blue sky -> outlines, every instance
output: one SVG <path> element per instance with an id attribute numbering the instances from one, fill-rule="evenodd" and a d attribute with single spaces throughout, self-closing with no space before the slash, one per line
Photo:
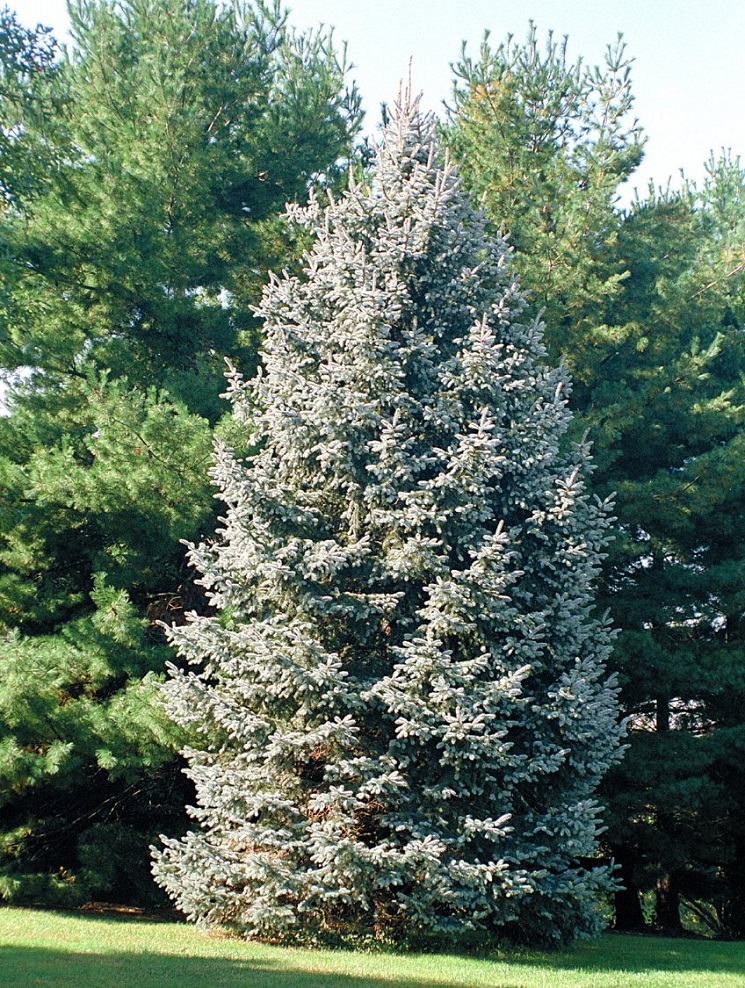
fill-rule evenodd
<path id="1" fill-rule="evenodd" d="M 581 55 L 589 64 L 601 63 L 606 46 L 622 31 L 633 62 L 633 86 L 636 96 L 635 113 L 649 137 L 646 159 L 631 183 L 644 190 L 650 180 L 664 186 L 670 176 L 676 185 L 681 167 L 690 178 L 701 179 L 710 152 L 728 148 L 745 159 L 745 79 L 743 51 L 745 40 L 745 3 L 738 0 L 512 0 L 289 0 L 292 22 L 299 27 L 333 24 L 337 41 L 348 41 L 348 54 L 368 112 L 368 130 L 375 129 L 380 103 L 394 98 L 401 78 L 407 75 L 410 58 L 414 87 L 423 91 L 425 106 L 437 110 L 450 94 L 453 76 L 449 64 L 458 59 L 462 40 L 474 56 L 486 28 L 490 30 L 494 46 L 510 32 L 520 41 L 526 36 L 529 19 L 535 20 L 542 39 L 551 28 L 557 36 L 569 35 L 568 53 L 571 60 Z M 25 23 L 46 22 L 61 35 L 67 24 L 65 0 L 8 0 Z"/>

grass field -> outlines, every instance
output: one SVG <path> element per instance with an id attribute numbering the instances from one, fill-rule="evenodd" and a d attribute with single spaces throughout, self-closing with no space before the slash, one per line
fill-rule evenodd
<path id="1" fill-rule="evenodd" d="M 335 952 L 274 948 L 211 935 L 184 924 L 143 919 L 4 908 L 0 910 L 0 987 L 5 988 L 34 988 L 39 985 L 60 988 L 367 988 L 466 988 L 685 988 L 745 988 L 745 943 L 734 944 L 612 935 L 554 954 L 532 953 L 495 955 L 489 959 L 453 955 Z"/>

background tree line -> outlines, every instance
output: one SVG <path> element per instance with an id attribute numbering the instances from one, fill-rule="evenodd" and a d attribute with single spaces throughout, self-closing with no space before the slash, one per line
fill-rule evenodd
<path id="1" fill-rule="evenodd" d="M 210 536 L 218 513 L 206 476 L 212 437 L 232 429 L 221 396 L 225 355 L 251 375 L 262 328 L 250 314 L 268 271 L 293 266 L 299 246 L 280 217 L 286 201 L 304 201 L 313 182 L 333 186 L 351 161 L 364 169 L 358 97 L 327 35 L 293 35 L 278 4 L 216 8 L 210 0 L 131 0 L 121 6 L 95 0 L 72 4 L 73 47 L 62 53 L 47 32 L 24 30 L 6 10 L 0 22 L 0 275 L 0 361 L 8 387 L 0 430 L 0 726 L 0 892 L 7 900 L 70 903 L 97 898 L 155 901 L 146 848 L 159 831 L 177 832 L 187 795 L 177 752 L 183 742 L 154 701 L 154 684 L 171 654 L 157 625 L 203 605 L 180 543 Z M 564 46 L 531 28 L 526 42 L 489 43 L 457 65 L 453 101 L 440 126 L 467 186 L 496 229 L 506 228 L 534 311 L 543 310 L 550 358 L 569 365 L 578 434 L 587 431 L 594 446 L 596 492 L 616 492 L 617 522 L 601 593 L 619 632 L 614 655 L 631 729 L 627 757 L 604 781 L 607 852 L 619 863 L 626 889 L 616 896 L 615 919 L 621 929 L 652 922 L 669 933 L 680 929 L 680 903 L 716 933 L 745 934 L 743 593 L 743 367 L 744 175 L 737 158 L 712 159 L 702 186 L 648 193 L 623 211 L 616 196 L 643 156 L 644 135 L 633 119 L 630 63 L 621 43 L 599 69 L 567 62 Z"/>

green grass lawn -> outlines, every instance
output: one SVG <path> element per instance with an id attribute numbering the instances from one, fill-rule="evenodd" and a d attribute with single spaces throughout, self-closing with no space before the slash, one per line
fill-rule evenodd
<path id="1" fill-rule="evenodd" d="M 496 954 L 489 959 L 453 955 L 372 953 L 274 948 L 211 935 L 184 924 L 127 917 L 56 913 L 3 907 L 0 911 L 0 987 L 5 988 L 33 988 L 38 985 L 59 988 L 366 988 L 446 988 L 460 986 L 492 988 L 691 988 L 745 988 L 745 943 L 734 944 L 612 935 L 557 953 Z"/>

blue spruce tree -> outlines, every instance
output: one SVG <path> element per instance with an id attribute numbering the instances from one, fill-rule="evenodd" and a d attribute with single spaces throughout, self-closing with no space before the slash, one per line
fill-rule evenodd
<path id="1" fill-rule="evenodd" d="M 610 630 L 593 613 L 592 591 L 607 531 L 607 506 L 592 501 L 584 486 L 589 450 L 568 443 L 567 373 L 545 367 L 540 324 L 520 318 L 525 306 L 505 243 L 487 236 L 482 218 L 460 190 L 456 171 L 438 153 L 433 123 L 405 96 L 383 135 L 370 186 L 351 183 L 343 198 L 292 210 L 288 218 L 315 236 L 301 274 L 272 279 L 259 310 L 266 330 L 262 373 L 252 381 L 229 375 L 237 436 L 243 429 L 253 452 L 243 459 L 227 448 L 217 448 L 212 478 L 227 509 L 218 540 L 190 551 L 215 611 L 169 633 L 190 671 L 173 670 L 163 692 L 169 714 L 195 739 L 185 754 L 197 794 L 193 831 L 155 851 L 154 875 L 188 918 L 258 936 L 316 938 L 368 931 L 382 937 L 504 935 L 530 942 L 560 942 L 595 929 L 597 896 L 609 883 L 608 869 L 591 863 L 599 827 L 595 787 L 621 750 L 615 688 L 606 675 Z"/>

